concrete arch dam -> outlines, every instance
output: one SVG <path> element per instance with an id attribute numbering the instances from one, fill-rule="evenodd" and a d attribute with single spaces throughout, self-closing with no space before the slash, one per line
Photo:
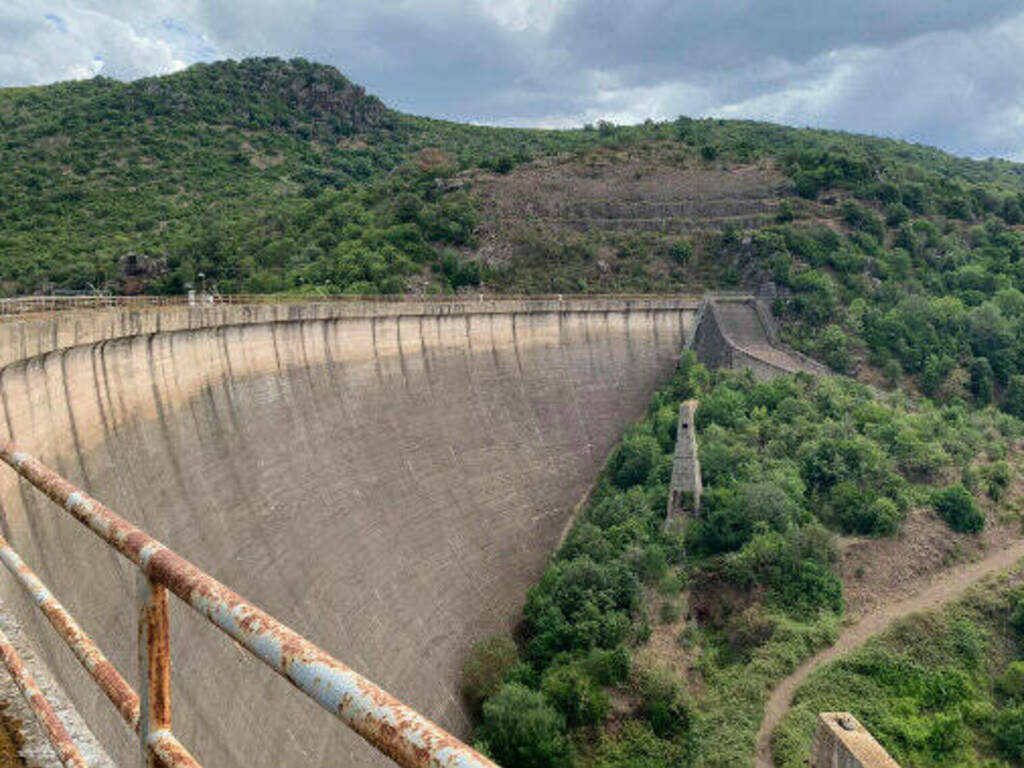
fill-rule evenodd
<path id="1" fill-rule="evenodd" d="M 640 416 L 654 389 L 668 378 L 692 329 L 699 297 L 663 299 L 289 304 L 69 312 L 0 324 L 0 432 L 227 584 L 449 730 L 465 735 L 467 723 L 458 695 L 458 668 L 469 645 L 491 632 L 509 628 L 577 503 L 626 425 Z M 175 733 L 207 766 L 300 766 L 389 764 L 354 735 L 182 605 L 171 605 Z M 130 679 L 135 681 L 135 574 L 106 546 L 10 471 L 0 473 L 3 533 Z M 138 743 L 12 580 L 0 573 L 0 599 L 19 616 L 45 661 L 116 762 L 136 762 Z"/>

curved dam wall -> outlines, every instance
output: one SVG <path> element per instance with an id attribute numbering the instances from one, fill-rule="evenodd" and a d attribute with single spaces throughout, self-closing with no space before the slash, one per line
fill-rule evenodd
<path id="1" fill-rule="evenodd" d="M 0 375 L 0 430 L 163 542 L 443 726 L 464 735 L 468 724 L 458 696 L 458 670 L 467 647 L 491 632 L 512 628 L 524 599 L 578 502 L 626 425 L 641 415 L 653 390 L 670 376 L 696 315 L 697 298 L 659 300 L 280 305 L 76 313 L 0 325 L 0 354 L 8 356 Z M 389 765 L 343 726 L 181 604 L 171 601 L 175 733 L 202 761 L 211 766 Z M 0 524 L 10 541 L 132 681 L 136 679 L 136 574 L 115 553 L 11 471 L 0 472 Z M 42 655 L 115 761 L 136 762 L 138 745 L 105 699 L 10 579 L 0 573 L 0 597 L 19 614 Z"/>

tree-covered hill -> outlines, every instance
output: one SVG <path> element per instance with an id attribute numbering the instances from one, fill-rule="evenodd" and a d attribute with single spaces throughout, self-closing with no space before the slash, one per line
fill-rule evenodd
<path id="1" fill-rule="evenodd" d="M 567 132 L 472 126 L 409 116 L 388 109 L 332 68 L 299 60 L 251 59 L 198 65 L 176 74 L 123 83 L 105 77 L 44 87 L 0 89 L 0 290 L 6 295 L 52 289 L 177 292 L 201 272 L 221 291 L 398 292 L 403 290 L 451 290 L 471 283 L 475 290 L 671 290 L 696 280 L 708 285 L 744 277 L 728 268 L 735 256 L 701 233 L 721 231 L 723 220 L 698 214 L 654 237 L 658 218 L 618 225 L 618 237 L 535 236 L 515 222 L 514 231 L 489 231 L 481 182 L 530 168 L 530 161 L 547 157 L 555 172 L 567 163 L 589 170 L 602 163 L 630 166 L 639 152 L 657 169 L 688 168 L 692 173 L 748 164 L 785 178 L 783 209 L 800 211 L 800 199 L 827 198 L 837 189 L 911 213 L 981 222 L 988 215 L 1012 225 L 1020 223 L 1024 167 L 1000 160 L 972 162 L 935 149 L 827 131 L 808 131 L 746 121 L 688 120 L 620 127 L 605 123 Z M 722 262 L 718 269 L 679 269 L 694 248 L 705 263 Z M 599 218 L 600 205 L 584 211 L 583 219 Z"/>
<path id="2" fill-rule="evenodd" d="M 493 158 L 523 158 L 580 144 L 578 137 L 553 132 L 486 129 L 408 117 L 389 110 L 333 69 L 301 60 L 254 59 L 194 66 L 183 72 L 124 84 L 104 77 L 43 87 L 0 89 L 0 280 L 6 295 L 55 288 L 178 291 L 201 270 L 223 291 L 295 288 L 308 281 L 288 268 L 324 248 L 319 238 L 298 233 L 328 208 L 344 208 L 323 225 L 335 230 L 364 225 L 375 204 L 388 194 L 375 185 L 414 159 L 415 177 L 444 175 Z M 399 243 L 395 250 L 405 258 L 420 258 L 419 244 Z M 443 241 L 440 226 L 424 228 L 426 237 Z M 402 283 L 381 278 L 383 288 L 398 289 Z M 388 276 L 402 272 L 389 262 Z M 391 241 L 404 236 L 389 232 Z"/>

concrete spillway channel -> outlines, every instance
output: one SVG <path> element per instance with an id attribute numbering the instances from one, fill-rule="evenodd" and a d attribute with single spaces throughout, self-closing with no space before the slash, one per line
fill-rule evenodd
<path id="1" fill-rule="evenodd" d="M 72 312 L 0 323 L 0 432 L 172 548 L 449 730 L 464 736 L 468 726 L 457 692 L 459 663 L 470 644 L 488 633 L 510 628 L 570 514 L 626 425 L 640 416 L 654 389 L 668 378 L 692 329 L 698 297 L 659 299 L 285 304 Z M 190 611 L 171 604 L 175 733 L 206 766 L 386 765 L 368 746 Z M 2 532 L 132 682 L 135 678 L 135 574 L 107 547 L 8 470 L 0 473 Z M 137 761 L 138 747 L 131 734 L 10 578 L 0 572 L 0 599 L 14 612 L 92 730 L 119 765 Z"/>

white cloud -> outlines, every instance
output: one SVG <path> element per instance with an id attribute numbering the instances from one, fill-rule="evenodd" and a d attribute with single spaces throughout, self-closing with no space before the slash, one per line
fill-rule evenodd
<path id="1" fill-rule="evenodd" d="M 498 22 L 501 26 L 514 31 L 536 30 L 545 33 L 550 31 L 554 22 L 563 11 L 571 5 L 571 0 L 475 0 L 480 8 Z"/>
<path id="2" fill-rule="evenodd" d="M 35 84 L 94 76 L 99 73 L 125 78 L 170 72 L 183 68 L 191 61 L 188 52 L 154 31 L 142 28 L 109 13 L 97 10 L 87 3 L 70 0 L 55 0 L 42 4 L 28 0 L 6 0 L 0 7 L 0 38 L 3 42 L 3 53 L 0 57 L 0 85 Z"/>

